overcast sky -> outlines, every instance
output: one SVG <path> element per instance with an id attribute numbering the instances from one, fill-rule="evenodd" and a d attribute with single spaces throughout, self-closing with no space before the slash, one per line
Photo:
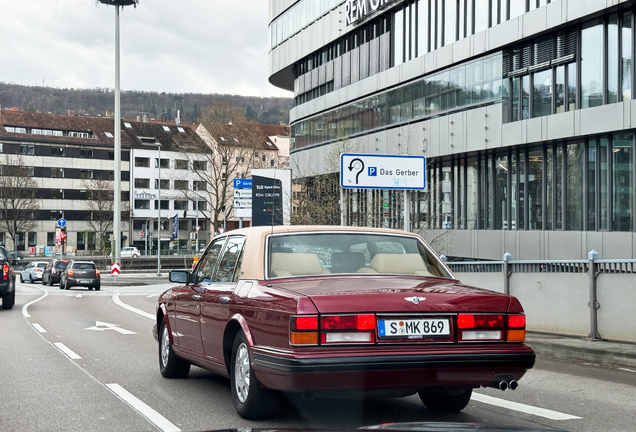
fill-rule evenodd
<path id="1" fill-rule="evenodd" d="M 247 95 L 292 97 L 291 93 L 274 87 L 267 81 L 268 25 L 267 0 L 141 0 L 139 8 L 127 7 L 121 13 L 122 89 L 132 90 L 178 92 L 225 93 Z M 28 85 L 42 85 L 69 88 L 114 87 L 114 8 L 103 5 L 96 7 L 95 0 L 0 0 L 0 81 Z"/>

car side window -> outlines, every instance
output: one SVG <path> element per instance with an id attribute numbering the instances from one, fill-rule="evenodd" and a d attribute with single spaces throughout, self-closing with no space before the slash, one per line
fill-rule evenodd
<path id="1" fill-rule="evenodd" d="M 196 270 L 195 284 L 210 284 L 212 281 L 212 277 L 220 254 L 226 239 L 224 238 L 213 243 L 203 257 L 202 257 Z"/>
<path id="2" fill-rule="evenodd" d="M 235 279 L 235 273 L 237 270 L 237 263 L 241 254 L 245 240 L 245 237 L 231 237 L 228 242 L 221 259 L 219 267 L 214 278 L 214 282 L 233 282 Z"/>

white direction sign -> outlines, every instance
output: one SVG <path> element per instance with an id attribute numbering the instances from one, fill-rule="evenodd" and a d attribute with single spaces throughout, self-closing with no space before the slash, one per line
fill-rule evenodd
<path id="1" fill-rule="evenodd" d="M 425 157 L 417 156 L 405 156 L 358 154 L 345 154 L 341 154 L 340 175 L 340 182 L 342 188 L 420 190 L 425 189 L 426 185 L 425 181 L 426 177 L 425 171 L 426 163 Z"/>
<path id="2" fill-rule="evenodd" d="M 235 189 L 234 192 L 234 198 L 237 199 L 251 199 L 252 197 L 252 189 Z"/>
<path id="3" fill-rule="evenodd" d="M 235 199 L 234 202 L 234 208 L 240 209 L 243 208 L 252 208 L 252 199 Z"/>
<path id="4" fill-rule="evenodd" d="M 249 208 L 234 208 L 233 211 L 234 217 L 239 218 L 251 218 L 252 216 L 252 209 L 251 207 Z"/>
<path id="5" fill-rule="evenodd" d="M 119 325 L 96 321 L 96 325 L 91 327 L 86 328 L 85 330 L 100 331 L 112 330 L 124 335 L 133 335 L 138 333 L 136 333 L 125 329 L 119 328 Z"/>

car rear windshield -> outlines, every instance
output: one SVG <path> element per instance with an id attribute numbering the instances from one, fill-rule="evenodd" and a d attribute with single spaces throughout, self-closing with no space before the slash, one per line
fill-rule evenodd
<path id="1" fill-rule="evenodd" d="M 48 264 L 47 262 L 43 262 L 41 263 L 37 263 L 36 266 L 38 268 L 45 269 Z"/>
<path id="2" fill-rule="evenodd" d="M 342 233 L 275 235 L 270 237 L 268 256 L 270 278 L 324 275 L 351 274 L 382 275 L 401 275 L 452 278 L 451 274 L 447 271 L 439 260 L 422 241 L 410 236 L 371 234 L 349 232 Z"/>
<path id="3" fill-rule="evenodd" d="M 74 269 L 81 270 L 94 270 L 95 268 L 95 264 L 91 263 L 75 263 L 73 266 Z"/>
<path id="4" fill-rule="evenodd" d="M 55 266 L 56 269 L 65 269 L 68 264 L 68 262 L 67 262 L 60 261 L 56 263 Z"/>

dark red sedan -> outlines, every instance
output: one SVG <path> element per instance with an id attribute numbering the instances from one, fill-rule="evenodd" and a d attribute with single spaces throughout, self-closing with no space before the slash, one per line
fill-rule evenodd
<path id="1" fill-rule="evenodd" d="M 163 293 L 158 301 L 155 337 L 159 343 L 159 364 L 162 375 L 169 378 L 187 377 L 191 363 L 229 377 L 235 408 L 242 417 L 253 419 L 264 417 L 275 410 L 273 391 L 301 393 L 307 396 L 367 397 L 374 396 L 404 397 L 416 393 L 431 411 L 460 412 L 467 404 L 475 387 L 517 388 L 519 379 L 534 365 L 535 353 L 524 344 L 526 323 L 523 309 L 517 298 L 461 284 L 438 256 L 418 235 L 392 230 L 367 228 L 290 226 L 244 229 L 217 236 L 204 253 L 193 272 L 172 271 L 169 280 L 182 284 Z"/>

